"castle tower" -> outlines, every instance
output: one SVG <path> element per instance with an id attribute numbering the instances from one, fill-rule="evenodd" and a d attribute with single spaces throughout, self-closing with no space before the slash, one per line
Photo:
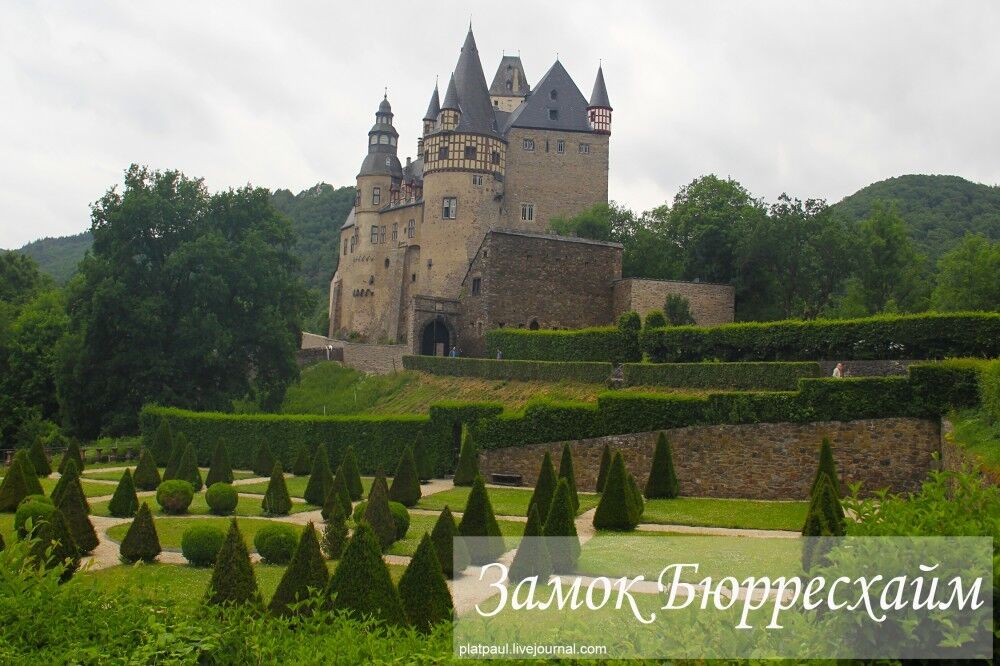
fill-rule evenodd
<path id="1" fill-rule="evenodd" d="M 530 92 L 530 87 L 528 83 L 520 57 L 504 55 L 499 65 L 489 90 L 492 103 L 499 111 L 512 112 L 523 102 Z"/>
<path id="2" fill-rule="evenodd" d="M 398 187 L 402 176 L 402 168 L 397 155 L 398 133 L 392 124 L 393 114 L 386 95 L 378 106 L 375 123 L 369 131 L 368 151 L 357 177 L 358 197 L 356 201 L 356 215 L 377 211 L 389 203 L 389 195 L 393 186 Z"/>
<path id="3" fill-rule="evenodd" d="M 611 134 L 612 108 L 609 99 L 605 83 L 602 67 L 599 67 L 590 101 L 587 108 L 589 121 L 594 131 L 603 134 Z"/>
<path id="4" fill-rule="evenodd" d="M 434 130 L 434 127 L 440 114 L 440 105 L 437 81 L 436 83 L 427 109 L 423 118 L 423 128 L 421 137 L 418 140 L 418 158 L 423 155 L 423 148 L 424 138 Z"/>

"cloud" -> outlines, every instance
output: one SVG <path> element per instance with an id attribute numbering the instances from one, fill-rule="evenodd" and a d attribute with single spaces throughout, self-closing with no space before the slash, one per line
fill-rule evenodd
<path id="1" fill-rule="evenodd" d="M 504 51 L 520 51 L 530 82 L 535 83 L 558 56 L 588 96 L 599 59 L 603 60 L 614 111 L 610 197 L 635 209 L 648 209 L 672 198 L 679 187 L 708 172 L 735 177 L 756 195 L 772 198 L 785 191 L 796 196 L 836 200 L 873 181 L 904 173 L 952 173 L 990 184 L 1000 183 L 998 116 L 1000 109 L 1000 6 L 990 0 L 962 2 L 762 1 L 609 3 L 602 1 L 549 4 L 508 1 L 501 11 L 474 6 L 471 15 L 488 79 Z M 4 3 L 0 8 L 0 87 L 5 93 L 0 112 L 0 247 L 15 247 L 35 238 L 80 232 L 88 224 L 88 205 L 116 182 L 131 161 L 203 176 L 213 190 L 246 183 L 300 190 L 320 181 L 351 185 L 365 150 L 366 133 L 385 85 L 394 106 L 402 156 L 414 153 L 421 118 L 437 74 L 445 81 L 456 60 L 469 17 L 469 4 L 456 2 L 383 4 L 190 2 Z"/>

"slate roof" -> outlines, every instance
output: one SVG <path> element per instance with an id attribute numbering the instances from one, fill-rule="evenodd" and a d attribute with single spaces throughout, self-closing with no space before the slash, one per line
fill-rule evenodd
<path id="1" fill-rule="evenodd" d="M 368 175 L 389 175 L 397 180 L 402 177 L 402 166 L 396 154 L 388 152 L 370 152 L 365 158 L 360 169 L 359 176 Z"/>
<path id="2" fill-rule="evenodd" d="M 355 208 L 352 206 L 347 216 L 346 220 L 342 226 L 342 229 L 353 227 L 355 224 Z"/>
<path id="3" fill-rule="evenodd" d="M 460 110 L 460 105 L 454 73 L 453 73 L 450 78 L 445 97 L 440 109 L 449 109 Z"/>
<path id="4" fill-rule="evenodd" d="M 527 98 L 511 115 L 506 128 L 512 127 L 587 132 L 592 132 L 587 113 L 588 102 L 561 63 L 557 60 L 541 79 Z M 549 113 L 555 111 L 555 118 Z"/>
<path id="5" fill-rule="evenodd" d="M 428 107 L 423 120 L 427 120 L 436 121 L 440 111 L 440 107 L 438 87 L 436 82 Z"/>
<path id="6" fill-rule="evenodd" d="M 530 86 L 524 72 L 523 65 L 519 56 L 511 56 L 503 55 L 489 90 L 490 95 L 501 96 L 510 96 L 515 95 L 526 96 L 530 91 Z M 508 83 L 512 84 L 510 88 L 506 87 Z"/>
<path id="7" fill-rule="evenodd" d="M 460 110 L 459 123 L 456 131 L 499 135 L 493 108 L 474 37 L 470 26 L 453 74 Z M 448 108 L 448 95 L 442 108 Z"/>
<path id="8" fill-rule="evenodd" d="M 604 107 L 612 109 L 609 99 L 605 83 L 602 67 L 600 65 L 597 74 L 589 105 L 593 107 Z"/>

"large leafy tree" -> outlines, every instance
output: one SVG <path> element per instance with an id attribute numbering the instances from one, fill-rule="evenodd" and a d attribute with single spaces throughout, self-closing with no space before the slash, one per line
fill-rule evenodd
<path id="1" fill-rule="evenodd" d="M 229 409 L 232 399 L 253 394 L 265 407 L 278 405 L 287 384 L 298 375 L 293 355 L 298 343 L 298 319 L 306 298 L 292 253 L 293 237 L 289 223 L 271 206 L 267 190 L 249 187 L 209 194 L 202 180 L 189 178 L 176 171 L 154 171 L 134 165 L 126 171 L 123 191 L 113 188 L 91 207 L 94 245 L 68 289 L 70 332 L 61 346 L 58 385 L 66 423 L 81 436 L 134 431 L 141 404 L 152 401 L 196 409 Z"/>
<path id="2" fill-rule="evenodd" d="M 970 234 L 965 237 L 957 247 L 943 255 L 937 262 L 938 270 L 936 285 L 932 295 L 932 307 L 937 310 L 953 311 L 960 310 L 1000 310 L 1000 242 L 991 242 L 981 234 Z"/>

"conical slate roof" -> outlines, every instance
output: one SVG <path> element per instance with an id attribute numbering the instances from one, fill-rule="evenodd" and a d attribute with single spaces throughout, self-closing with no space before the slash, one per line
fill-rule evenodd
<path id="1" fill-rule="evenodd" d="M 453 73 L 450 78 L 443 104 L 441 105 L 441 109 L 460 110 L 460 105 L 454 73 Z"/>
<path id="2" fill-rule="evenodd" d="M 597 74 L 589 105 L 592 107 L 604 107 L 613 110 L 610 103 L 605 83 L 602 67 L 600 65 Z"/>
<path id="3" fill-rule="evenodd" d="M 474 37 L 470 26 L 453 76 L 456 86 L 461 113 L 457 130 L 487 134 L 497 134 L 496 121 L 489 93 Z M 447 108 L 447 97 L 443 108 Z"/>
<path id="4" fill-rule="evenodd" d="M 436 83 L 430 100 L 428 108 L 423 119 L 426 120 L 435 121 L 440 111 L 439 95 L 437 83 Z"/>
<path id="5" fill-rule="evenodd" d="M 514 127 L 588 132 L 592 132 L 587 113 L 587 101 L 561 63 L 557 60 L 537 84 L 532 92 L 522 104 L 511 115 L 506 127 Z"/>
<path id="6" fill-rule="evenodd" d="M 525 96 L 531 91 L 528 83 L 520 57 L 504 55 L 501 61 L 489 90 L 490 95 L 497 96 Z"/>

